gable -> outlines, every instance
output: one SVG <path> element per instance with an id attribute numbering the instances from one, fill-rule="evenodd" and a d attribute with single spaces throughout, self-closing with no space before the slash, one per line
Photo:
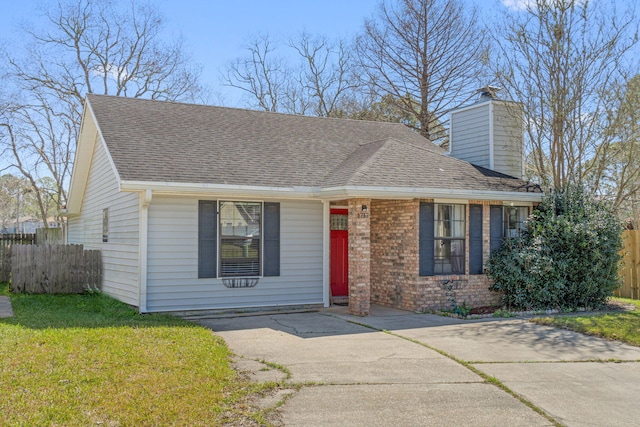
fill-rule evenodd
<path id="1" fill-rule="evenodd" d="M 104 144 L 97 122 L 88 102 L 85 100 L 85 105 L 73 166 L 67 200 L 66 213 L 70 216 L 79 214 L 81 209 L 84 197 L 93 159 L 97 144 Z M 110 166 L 111 171 L 115 176 L 119 184 L 120 179 L 108 149 L 104 147 L 106 152 L 105 157 Z"/>

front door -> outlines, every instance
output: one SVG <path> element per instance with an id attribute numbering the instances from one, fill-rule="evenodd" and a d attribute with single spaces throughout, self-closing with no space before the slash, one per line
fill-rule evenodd
<path id="1" fill-rule="evenodd" d="M 331 293 L 332 297 L 348 296 L 348 209 L 331 209 L 330 216 L 330 279 Z"/>

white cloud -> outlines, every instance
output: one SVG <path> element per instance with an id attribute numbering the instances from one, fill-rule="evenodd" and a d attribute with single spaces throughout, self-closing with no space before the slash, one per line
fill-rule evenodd
<path id="1" fill-rule="evenodd" d="M 530 7 L 534 7 L 539 0 L 502 0 L 503 5 L 512 10 L 524 10 Z M 578 4 L 583 4 L 588 0 L 576 0 L 575 3 Z"/>
<path id="2" fill-rule="evenodd" d="M 529 6 L 535 3 L 535 0 L 502 0 L 502 3 L 508 8 L 514 10 L 523 10 L 527 8 Z"/>
<path id="3" fill-rule="evenodd" d="M 94 76 L 101 77 L 105 75 L 118 83 L 122 79 L 126 79 L 128 75 L 127 69 L 120 70 L 118 66 L 114 64 L 110 63 L 105 66 L 101 64 L 96 65 L 91 71 Z"/>

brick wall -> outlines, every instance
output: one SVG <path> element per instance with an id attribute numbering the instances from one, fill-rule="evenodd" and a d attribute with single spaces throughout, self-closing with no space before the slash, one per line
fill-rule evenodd
<path id="1" fill-rule="evenodd" d="M 370 297 L 372 303 L 414 311 L 423 311 L 433 309 L 451 309 L 453 304 L 460 304 L 464 302 L 471 307 L 498 304 L 501 295 L 488 291 L 489 282 L 485 275 L 455 275 L 422 277 L 418 275 L 419 267 L 418 244 L 419 204 L 421 200 L 413 200 L 374 200 L 370 202 L 370 251 L 371 255 L 370 270 Z M 489 255 L 489 205 L 496 202 L 471 201 L 470 204 L 483 204 L 483 262 L 487 262 Z M 468 211 L 467 207 L 466 253 L 466 272 L 469 266 L 468 241 Z"/>
<path id="2" fill-rule="evenodd" d="M 365 316 L 369 314 L 371 299 L 371 264 L 370 217 L 372 209 L 370 199 L 350 199 L 348 204 L 349 256 L 349 312 L 354 315 Z M 366 212 L 362 207 L 367 206 Z"/>
<path id="3" fill-rule="evenodd" d="M 371 289 L 372 303 L 413 310 L 417 296 L 415 287 L 418 270 L 418 222 L 419 200 L 373 200 L 372 205 L 371 232 L 372 260 Z"/>
<path id="4" fill-rule="evenodd" d="M 467 307 L 476 307 L 499 304 L 500 300 L 500 294 L 489 291 L 489 279 L 484 275 L 461 275 L 459 276 L 439 276 L 417 277 L 418 283 L 416 287 L 420 296 L 415 302 L 414 311 L 424 311 L 440 309 L 449 310 L 458 305 L 465 303 Z"/>

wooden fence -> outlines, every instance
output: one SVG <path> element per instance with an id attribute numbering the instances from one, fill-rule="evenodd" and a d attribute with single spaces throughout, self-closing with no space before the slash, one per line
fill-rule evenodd
<path id="1" fill-rule="evenodd" d="M 13 245 L 24 244 L 35 244 L 36 234 L 0 234 L 0 282 L 10 282 L 11 264 L 11 249 Z"/>
<path id="2" fill-rule="evenodd" d="M 88 289 L 99 289 L 101 285 L 102 270 L 101 255 L 99 250 L 84 250 L 82 245 L 13 245 L 11 253 L 11 277 L 10 288 L 12 292 L 21 293 L 81 293 Z"/>
<path id="3" fill-rule="evenodd" d="M 40 228 L 36 229 L 35 238 L 35 244 L 64 244 L 64 232 L 63 228 Z"/>
<path id="4" fill-rule="evenodd" d="M 620 271 L 623 283 L 621 287 L 615 291 L 615 295 L 627 298 L 640 299 L 640 230 L 625 230 L 623 233 L 623 260 L 624 264 Z"/>

